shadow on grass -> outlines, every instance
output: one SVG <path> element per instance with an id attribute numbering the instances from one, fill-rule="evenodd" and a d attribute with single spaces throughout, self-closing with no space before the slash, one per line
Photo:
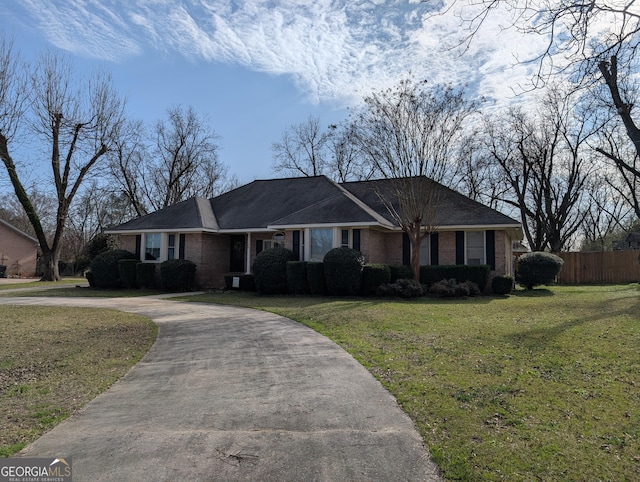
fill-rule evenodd
<path id="1" fill-rule="evenodd" d="M 554 292 L 547 288 L 535 288 L 531 290 L 521 289 L 517 289 L 512 292 L 512 295 L 520 297 L 533 298 L 552 296 L 555 296 Z"/>

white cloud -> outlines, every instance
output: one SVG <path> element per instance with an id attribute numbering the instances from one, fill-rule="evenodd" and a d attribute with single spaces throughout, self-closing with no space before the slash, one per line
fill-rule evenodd
<path id="1" fill-rule="evenodd" d="M 530 39 L 525 40 L 514 30 L 501 30 L 500 26 L 509 23 L 508 12 L 496 12 L 473 40 L 464 56 L 453 47 L 460 38 L 460 22 L 455 9 L 449 9 L 441 15 L 429 15 L 432 3 L 413 0 L 370 1 L 366 0 L 315 0 L 255 0 L 244 2 L 233 0 L 140 0 L 129 2 L 110 0 L 68 0 L 64 2 L 45 0 L 23 0 L 23 6 L 43 34 L 56 46 L 82 56 L 116 61 L 157 52 L 182 55 L 199 62 L 215 61 L 240 64 L 254 70 L 280 75 L 289 75 L 310 100 L 349 103 L 376 88 L 388 85 L 411 72 L 434 83 L 469 83 L 479 95 L 502 98 L 513 96 L 513 89 L 527 80 L 535 67 L 516 63 L 539 52 L 540 45 Z"/>

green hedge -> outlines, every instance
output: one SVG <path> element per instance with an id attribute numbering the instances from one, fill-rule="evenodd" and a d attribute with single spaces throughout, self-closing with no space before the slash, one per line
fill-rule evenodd
<path id="1" fill-rule="evenodd" d="M 309 292 L 309 287 L 308 285 L 306 267 L 307 263 L 302 261 L 288 261 L 286 265 L 286 269 L 287 285 L 289 293 L 294 294 L 304 294 Z"/>
<path id="2" fill-rule="evenodd" d="M 453 279 L 460 283 L 467 281 L 475 283 L 482 292 L 487 284 L 490 272 L 490 266 L 486 265 L 429 265 L 420 267 L 420 279 L 421 283 L 429 286 L 440 281 Z"/>
<path id="3" fill-rule="evenodd" d="M 362 293 L 365 295 L 375 295 L 378 287 L 385 284 L 389 284 L 391 281 L 391 270 L 389 266 L 384 264 L 367 264 L 363 266 L 362 277 Z"/>
<path id="4" fill-rule="evenodd" d="M 326 284 L 324 272 L 324 264 L 321 262 L 306 262 L 307 281 L 308 285 L 310 294 L 315 295 L 322 295 L 326 294 Z"/>
<path id="5" fill-rule="evenodd" d="M 118 267 L 120 280 L 123 287 L 127 289 L 133 289 L 138 287 L 136 280 L 136 265 L 140 262 L 136 259 L 119 259 L 118 262 Z"/>
<path id="6" fill-rule="evenodd" d="M 394 283 L 398 280 L 403 279 L 412 279 L 413 275 L 412 270 L 410 266 L 402 265 L 389 265 L 390 271 L 390 283 Z"/>
<path id="7" fill-rule="evenodd" d="M 193 289 L 195 284 L 195 279 L 196 265 L 192 262 L 188 260 L 175 259 L 165 261 L 160 264 L 160 271 L 161 283 L 163 290 L 175 292 L 185 291 L 189 291 Z"/>
<path id="8" fill-rule="evenodd" d="M 256 289 L 260 294 L 282 294 L 287 293 L 287 261 L 295 261 L 295 256 L 292 250 L 281 247 L 275 247 L 261 252 L 256 257 L 253 266 L 253 271 L 255 279 Z"/>
<path id="9" fill-rule="evenodd" d="M 149 289 L 153 287 L 155 283 L 156 263 L 148 263 L 138 262 L 136 265 L 136 281 L 138 286 L 143 289 Z"/>
<path id="10" fill-rule="evenodd" d="M 343 295 L 354 295 L 359 294 L 362 284 L 362 274 L 364 262 L 364 258 L 360 251 L 345 247 L 331 249 L 323 259 L 325 279 L 328 293 L 332 295 L 342 296 Z"/>
<path id="11" fill-rule="evenodd" d="M 97 255 L 91 262 L 90 267 L 93 279 L 93 283 L 96 288 L 105 289 L 113 289 L 121 287 L 120 275 L 118 265 L 118 261 L 122 259 L 137 259 L 134 253 L 124 250 L 117 249 L 103 252 Z"/>

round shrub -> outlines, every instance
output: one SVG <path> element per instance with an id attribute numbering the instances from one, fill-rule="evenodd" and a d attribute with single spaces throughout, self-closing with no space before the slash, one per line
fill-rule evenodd
<path id="1" fill-rule="evenodd" d="M 164 261 L 160 265 L 160 272 L 161 282 L 163 290 L 176 292 L 185 291 L 189 291 L 193 289 L 195 282 L 196 265 L 192 262 L 188 260 L 176 259 Z"/>
<path id="2" fill-rule="evenodd" d="M 275 247 L 263 251 L 256 256 L 253 266 L 254 277 L 257 292 L 263 294 L 282 294 L 287 293 L 287 261 L 295 261 L 295 254 L 291 250 L 281 247 Z"/>
<path id="3" fill-rule="evenodd" d="M 368 264 L 363 266 L 362 277 L 362 292 L 366 295 L 372 295 L 376 293 L 378 287 L 384 284 L 389 284 L 391 280 L 391 270 L 389 266 L 384 264 Z"/>
<path id="4" fill-rule="evenodd" d="M 324 267 L 325 279 L 328 293 L 332 295 L 357 295 L 360 291 L 362 280 L 362 274 L 364 263 L 364 259 L 360 251 L 345 247 L 331 249 L 325 256 L 323 261 Z"/>
<path id="5" fill-rule="evenodd" d="M 118 265 L 118 261 L 122 259 L 136 259 L 135 254 L 125 250 L 116 249 L 103 252 L 99 254 L 91 261 L 90 268 L 93 277 L 93 281 L 96 288 L 107 289 L 112 289 L 121 287 L 120 277 Z"/>
<path id="6" fill-rule="evenodd" d="M 521 256 L 518 261 L 518 267 L 516 275 L 516 282 L 530 291 L 535 286 L 552 284 L 562 268 L 564 261 L 559 257 L 550 253 L 542 252 L 527 253 Z"/>
<path id="7" fill-rule="evenodd" d="M 514 281 L 513 277 L 509 276 L 495 276 L 492 281 L 491 287 L 494 294 L 499 295 L 506 295 L 511 293 L 513 289 L 514 285 Z"/>

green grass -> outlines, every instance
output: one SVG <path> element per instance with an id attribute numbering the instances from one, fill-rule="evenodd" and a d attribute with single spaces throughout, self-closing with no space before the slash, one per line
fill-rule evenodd
<path id="1" fill-rule="evenodd" d="M 331 299 L 308 297 L 263 297 L 250 294 L 214 294 L 190 297 L 184 300 L 241 305 L 276 312 L 305 324 L 339 343 L 383 383 L 413 420 L 447 479 L 476 481 L 489 480 L 639 480 L 640 468 L 640 288 L 636 284 L 620 286 L 556 287 L 528 292 L 519 291 L 508 297 L 484 297 L 479 299 L 400 301 L 364 299 Z"/>
<path id="2" fill-rule="evenodd" d="M 21 449 L 83 406 L 125 374 L 148 350 L 156 339 L 157 328 L 149 319 L 141 316 L 104 309 L 17 306 L 3 305 L 0 310 L 0 420 L 0 457 L 8 457 Z"/>

